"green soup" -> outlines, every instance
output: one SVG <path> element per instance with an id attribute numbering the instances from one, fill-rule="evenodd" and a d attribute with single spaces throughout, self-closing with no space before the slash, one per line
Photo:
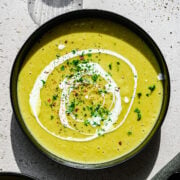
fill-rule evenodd
<path id="1" fill-rule="evenodd" d="M 42 146 L 53 154 L 61 158 L 71 161 L 87 164 L 107 162 L 122 156 L 130 152 L 143 142 L 152 129 L 156 122 L 161 108 L 163 97 L 163 87 L 162 83 L 163 77 L 155 57 L 147 45 L 135 34 L 125 27 L 105 20 L 93 19 L 82 19 L 62 24 L 52 29 L 41 37 L 41 38 L 29 51 L 19 75 L 18 82 L 18 101 L 22 116 L 28 129 L 34 137 Z"/>

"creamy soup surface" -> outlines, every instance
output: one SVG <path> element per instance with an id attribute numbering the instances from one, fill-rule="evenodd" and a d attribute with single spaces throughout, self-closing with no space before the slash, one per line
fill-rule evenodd
<path id="1" fill-rule="evenodd" d="M 105 20 L 95 19 L 90 19 L 77 20 L 64 23 L 50 30 L 39 39 L 29 51 L 20 72 L 18 80 L 18 101 L 22 116 L 28 129 L 41 146 L 45 148 L 54 155 L 70 161 L 87 164 L 107 162 L 122 156 L 132 151 L 145 139 L 152 129 L 156 122 L 161 108 L 163 97 L 163 87 L 162 83 L 163 77 L 155 57 L 143 40 L 125 27 Z"/>

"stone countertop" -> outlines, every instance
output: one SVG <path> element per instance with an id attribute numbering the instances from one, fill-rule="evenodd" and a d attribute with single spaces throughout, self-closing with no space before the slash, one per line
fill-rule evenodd
<path id="1" fill-rule="evenodd" d="M 0 171 L 12 171 L 25 173 L 40 179 L 56 180 L 75 179 L 101 179 L 105 180 L 124 179 L 150 179 L 180 151 L 180 123 L 179 119 L 180 115 L 180 34 L 180 0 L 125 0 L 83 0 L 82 8 L 87 8 L 102 9 L 112 11 L 122 15 L 132 20 L 143 28 L 147 32 L 151 35 L 160 48 L 165 58 L 170 71 L 171 85 L 171 97 L 169 109 L 166 117 L 161 129 L 146 148 L 134 158 L 121 165 L 103 170 L 89 171 L 74 169 L 57 164 L 44 156 L 35 148 L 31 144 L 22 132 L 17 124 L 12 111 L 9 94 L 9 83 L 11 68 L 16 55 L 22 45 L 27 38 L 38 26 L 31 18 L 29 14 L 27 0 L 1 0 L 0 3 Z"/>

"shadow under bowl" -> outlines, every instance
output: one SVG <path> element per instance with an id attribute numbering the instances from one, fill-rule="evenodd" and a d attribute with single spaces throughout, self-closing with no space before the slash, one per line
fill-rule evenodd
<path id="1" fill-rule="evenodd" d="M 3 180 L 35 180 L 35 178 L 31 177 L 28 175 L 18 173 L 12 172 L 1 172 L 0 175 L 0 179 Z"/>

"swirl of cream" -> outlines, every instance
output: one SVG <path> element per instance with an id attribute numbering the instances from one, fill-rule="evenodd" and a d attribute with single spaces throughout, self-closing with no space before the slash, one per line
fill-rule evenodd
<path id="1" fill-rule="evenodd" d="M 61 102 L 59 113 L 59 116 L 62 124 L 67 127 L 71 129 L 76 130 L 68 124 L 68 121 L 66 115 L 66 104 L 68 104 L 69 96 L 74 87 L 74 86 L 73 82 L 78 79 L 84 75 L 91 75 L 95 74 L 99 75 L 105 79 L 105 80 L 109 83 L 105 85 L 107 92 L 109 92 L 113 94 L 113 101 L 116 97 L 116 100 L 115 105 L 112 111 L 111 111 L 106 119 L 103 124 L 105 124 L 101 128 L 97 130 L 96 134 L 104 134 L 103 132 L 109 131 L 112 126 L 112 125 L 117 119 L 121 111 L 121 101 L 120 94 L 118 88 L 116 84 L 109 74 L 105 72 L 99 64 L 95 63 L 89 63 L 85 64 L 81 64 L 80 66 L 82 70 L 82 72 L 74 75 L 69 82 L 66 77 L 63 82 L 60 84 L 60 88 L 64 91 L 62 91 Z M 100 125 L 101 117 L 99 116 L 91 118 L 88 119 L 88 120 L 93 127 L 94 122 Z"/>
<path id="2" fill-rule="evenodd" d="M 115 130 L 121 126 L 125 121 L 128 115 L 134 100 L 137 86 L 137 72 L 135 68 L 128 59 L 117 53 L 109 50 L 101 49 L 92 49 L 90 50 L 83 50 L 69 53 L 53 61 L 43 69 L 41 73 L 37 78 L 34 85 L 30 95 L 29 101 L 32 112 L 36 119 L 38 123 L 45 131 L 54 136 L 61 139 L 71 141 L 88 141 L 96 138 L 106 133 L 111 132 Z M 106 87 L 106 91 L 113 93 L 113 103 L 115 99 L 114 108 L 110 112 L 106 120 L 104 121 L 102 126 L 96 130 L 96 132 L 92 135 L 87 135 L 87 137 L 83 138 L 67 137 L 63 137 L 52 132 L 47 129 L 41 122 L 38 117 L 40 110 L 41 102 L 40 95 L 40 91 L 43 86 L 42 81 L 46 81 L 49 75 L 54 69 L 65 61 L 72 58 L 79 56 L 83 54 L 87 54 L 90 53 L 94 54 L 97 53 L 102 53 L 114 56 L 119 59 L 123 60 L 131 69 L 134 75 L 134 89 L 131 101 L 128 109 L 122 121 L 115 127 L 112 125 L 117 121 L 118 117 L 121 112 L 122 108 L 121 103 L 120 91 L 117 91 L 117 86 L 116 84 L 110 75 L 108 75 L 100 65 L 96 63 L 80 64 L 82 72 L 73 76 L 67 83 L 67 79 L 65 77 L 64 82 L 60 83 L 60 88 L 64 90 L 62 90 L 61 102 L 59 111 L 59 115 L 61 123 L 69 129 L 76 130 L 70 126 L 67 119 L 66 114 L 66 105 L 68 102 L 70 93 L 73 89 L 72 83 L 78 78 L 82 77 L 84 75 L 91 75 L 95 73 L 103 77 L 107 81 Z M 91 125 L 93 125 L 93 122 L 100 122 L 100 117 L 95 118 L 90 118 L 88 119 Z M 87 66 L 91 67 L 87 71 Z"/>

